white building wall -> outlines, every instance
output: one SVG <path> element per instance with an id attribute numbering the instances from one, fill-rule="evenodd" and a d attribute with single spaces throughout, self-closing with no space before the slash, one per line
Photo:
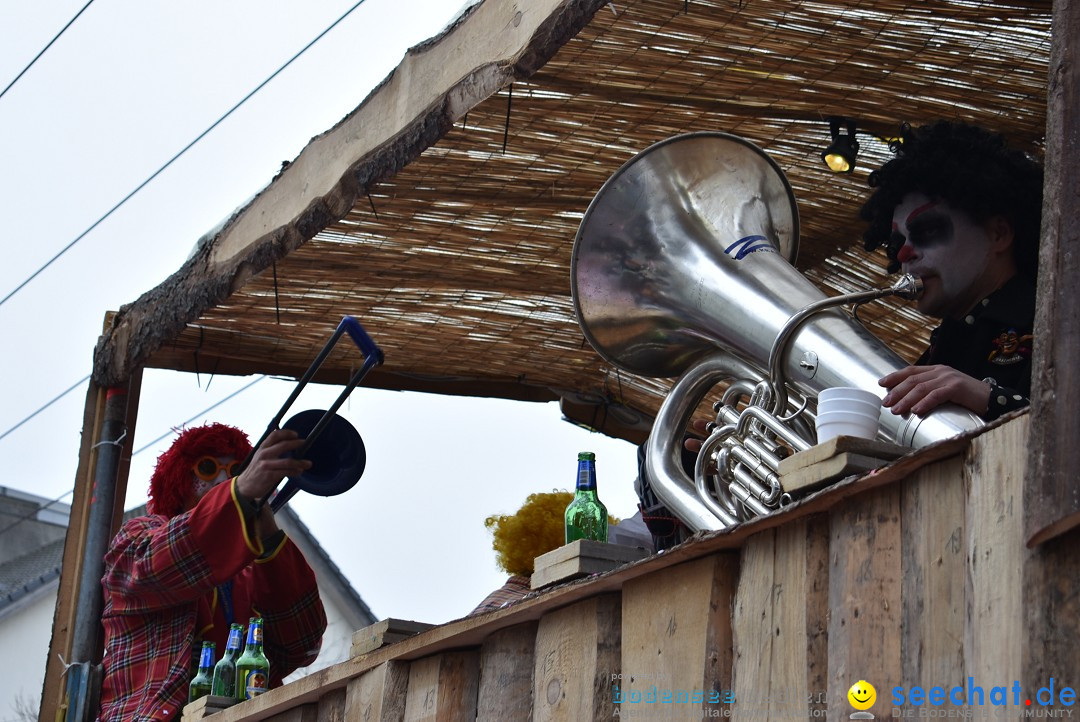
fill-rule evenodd
<path id="1" fill-rule="evenodd" d="M 37 720 L 55 609 L 58 581 L 54 581 L 17 603 L 18 608 L 10 611 L 0 619 L 0 722 L 26 722 Z M 20 711 L 29 712 L 32 716 L 20 716 Z"/>

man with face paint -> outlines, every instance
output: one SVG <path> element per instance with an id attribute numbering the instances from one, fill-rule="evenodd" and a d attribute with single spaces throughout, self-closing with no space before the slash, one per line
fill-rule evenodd
<path id="1" fill-rule="evenodd" d="M 300 474 L 312 464 L 286 455 L 304 443 L 293 431 L 278 430 L 270 433 L 241 474 L 237 471 L 252 449 L 247 437 L 241 430 L 218 423 L 184 430 L 168 450 L 159 457 L 150 484 L 148 514 L 125 522 L 111 544 L 105 558 L 103 627 L 106 634 L 100 720 L 179 720 L 203 641 L 215 641 L 217 650 L 224 651 L 231 622 L 246 624 L 250 616 L 262 616 L 265 623 L 264 649 L 271 662 L 271 686 L 278 686 L 284 676 L 316 659 L 327 622 L 313 573 L 300 551 L 277 525 L 269 505 L 262 503 L 285 476 Z"/>
<path id="2" fill-rule="evenodd" d="M 870 225 L 864 236 L 867 251 L 884 245 L 889 259 L 888 271 L 912 273 L 923 280 L 924 292 L 916 308 L 942 322 L 931 334 L 929 347 L 916 364 L 883 377 L 879 383 L 888 390 L 882 404 L 897 414 L 925 414 L 943 403 L 956 403 L 988 419 L 1027 405 L 1030 386 L 1037 264 L 1042 198 L 1042 167 L 1022 152 L 1008 148 L 1001 137 L 974 126 L 959 123 L 941 122 L 919 128 L 903 127 L 900 141 L 893 144 L 895 157 L 869 177 L 873 193 L 860 212 Z"/>

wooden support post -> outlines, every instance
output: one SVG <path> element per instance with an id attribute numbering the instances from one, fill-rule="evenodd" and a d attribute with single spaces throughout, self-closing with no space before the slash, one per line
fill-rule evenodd
<path id="1" fill-rule="evenodd" d="M 480 672 L 477 708 L 477 719 L 529 720 L 532 716 L 534 653 L 538 622 L 528 622 L 494 632 L 484 640 L 480 654 Z"/>
<path id="2" fill-rule="evenodd" d="M 534 702 L 533 722 L 585 722 L 596 719 L 610 722 L 615 713 L 612 683 L 619 673 L 621 637 L 621 603 L 619 594 L 608 594 L 587 599 L 549 613 L 541 618 L 537 634 L 535 650 L 533 698 Z"/>
<path id="3" fill-rule="evenodd" d="M 915 685 L 928 689 L 936 685 L 956 686 L 966 682 L 964 656 L 966 593 L 966 515 L 967 495 L 964 482 L 964 458 L 957 456 L 919 470 L 903 483 L 901 502 L 904 521 L 902 531 L 902 575 L 901 650 L 902 682 L 909 687 Z"/>
<path id="4" fill-rule="evenodd" d="M 361 722 L 398 722 L 404 718 L 406 695 L 409 677 L 409 663 L 390 660 L 350 680 L 347 687 L 346 719 Z"/>
<path id="5" fill-rule="evenodd" d="M 76 601 L 79 596 L 79 579 L 82 574 L 95 481 L 96 447 L 105 415 L 107 390 L 91 380 L 87 390 L 77 470 L 65 544 L 44 683 L 39 719 L 51 720 L 63 715 L 65 704 L 64 660 L 70 662 L 91 660 L 73 660 L 71 652 L 77 612 Z M 117 470 L 113 500 L 111 533 L 117 530 L 122 515 L 141 392 L 142 370 L 138 368 L 128 381 L 126 414 L 127 432 L 123 440 L 119 466 Z M 106 327 L 111 323 L 111 314 L 106 317 Z"/>
<path id="6" fill-rule="evenodd" d="M 403 722 L 475 722 L 476 716 L 479 669 L 479 654 L 476 650 L 438 654 L 411 662 Z"/>
<path id="7" fill-rule="evenodd" d="M 734 651 L 733 688 L 736 696 L 730 719 L 807 718 L 825 711 L 827 685 L 827 631 L 829 578 L 827 517 L 818 516 L 798 520 L 777 529 L 764 531 L 748 539 L 743 551 L 737 594 L 733 611 Z"/>
<path id="8" fill-rule="evenodd" d="M 831 611 L 828 630 L 828 719 L 844 719 L 853 712 L 847 696 L 852 685 L 863 680 L 880 687 L 901 677 L 900 643 L 901 605 L 901 547 L 900 492 L 898 487 L 890 486 L 853 497 L 837 507 L 830 514 L 829 606 Z M 889 695 L 879 688 L 876 703 L 868 710 L 878 718 L 887 717 L 891 711 Z"/>
<path id="9" fill-rule="evenodd" d="M 619 688 L 620 715 L 629 718 L 642 717 L 659 720 L 701 719 L 704 710 L 719 710 L 730 701 L 732 653 L 731 607 L 738 575 L 738 559 L 735 553 L 720 553 L 663 570 L 628 582 L 623 588 L 621 678 L 614 682 Z"/>
<path id="10" fill-rule="evenodd" d="M 1080 275 L 1080 254 L 1076 250 L 1080 241 L 1080 166 L 1076 161 L 1076 151 L 1080 146 L 1080 5 L 1064 0 L 1054 0 L 1052 21 L 1053 39 L 1050 62 L 1046 135 L 1044 198 L 1032 378 L 1031 416 L 1032 420 L 1027 459 L 1031 472 L 1025 482 L 1025 536 L 1031 547 L 1080 524 L 1080 483 L 1075 472 L 1075 452 L 1080 446 L 1080 373 L 1080 332 L 1075 321 L 1080 315 L 1080 296 L 1075 291 L 1076 280 Z"/>

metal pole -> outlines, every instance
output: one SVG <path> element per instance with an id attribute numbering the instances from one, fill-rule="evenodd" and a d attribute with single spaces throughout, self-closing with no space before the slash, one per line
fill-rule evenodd
<path id="1" fill-rule="evenodd" d="M 127 388 L 113 387 L 108 390 L 99 440 L 95 443 L 96 455 L 86 537 L 77 595 L 76 613 L 71 652 L 72 662 L 95 662 L 101 648 L 101 616 L 103 605 L 101 581 L 104 571 L 104 556 L 111 538 L 111 528 L 118 471 L 121 459 L 122 441 L 126 431 Z"/>

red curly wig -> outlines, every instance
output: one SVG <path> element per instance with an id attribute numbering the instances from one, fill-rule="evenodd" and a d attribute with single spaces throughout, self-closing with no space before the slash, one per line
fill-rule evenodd
<path id="1" fill-rule="evenodd" d="M 203 456 L 228 457 L 243 461 L 252 449 L 248 436 L 238 428 L 220 423 L 213 423 L 183 430 L 167 451 L 159 456 L 151 479 L 147 507 L 150 514 L 173 517 L 184 511 L 194 485 L 193 470 L 195 462 Z"/>

